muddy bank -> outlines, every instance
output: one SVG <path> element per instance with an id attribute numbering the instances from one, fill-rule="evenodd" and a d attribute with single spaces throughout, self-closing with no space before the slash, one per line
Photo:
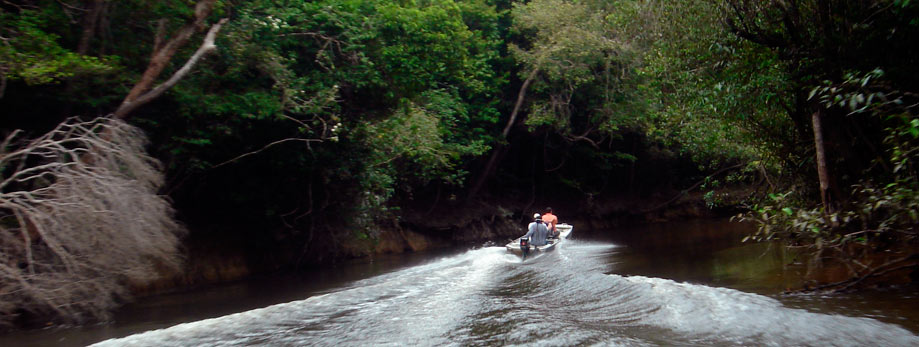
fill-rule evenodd
<path id="1" fill-rule="evenodd" d="M 315 238 L 306 246 L 294 243 L 284 245 L 267 257 L 255 257 L 245 249 L 223 247 L 207 240 L 198 240 L 189 245 L 189 258 L 183 272 L 168 274 L 154 283 L 133 286 L 138 296 L 186 290 L 203 285 L 240 280 L 259 274 L 286 271 L 306 271 L 326 264 L 364 259 L 371 261 L 376 256 L 462 247 L 476 247 L 489 242 L 500 244 L 523 234 L 533 212 L 541 212 L 545 206 L 532 202 L 522 202 L 505 199 L 488 199 L 473 204 L 444 203 L 428 208 L 404 209 L 398 219 L 378 224 L 369 237 L 337 227 L 337 237 Z M 574 224 L 578 235 L 599 235 L 629 226 L 695 219 L 724 218 L 741 212 L 740 203 L 750 192 L 744 189 L 718 191 L 725 203 L 715 206 L 706 201 L 700 192 L 691 193 L 670 192 L 640 199 L 625 196 L 600 199 L 564 200 L 540 203 L 552 204 L 561 222 Z M 803 254 L 786 265 L 805 265 L 808 269 L 808 286 L 813 287 L 845 279 L 849 272 L 848 268 L 830 261 L 815 262 Z M 912 267 L 891 272 L 885 276 L 864 281 L 860 287 L 882 287 L 914 283 L 919 274 Z M 882 254 L 883 259 L 891 258 Z"/>
<path id="2" fill-rule="evenodd" d="M 202 239 L 189 240 L 186 249 L 186 266 L 179 272 L 164 272 L 161 278 L 151 283 L 132 283 L 132 292 L 137 297 L 187 290 L 200 286 L 240 280 L 259 274 L 288 271 L 310 271 L 310 268 L 332 263 L 362 259 L 372 260 L 377 255 L 427 251 L 437 249 L 478 246 L 485 242 L 518 237 L 525 228 L 510 209 L 499 206 L 482 206 L 472 208 L 453 208 L 454 212 L 460 211 L 463 218 L 456 218 L 457 214 L 406 214 L 400 222 L 381 223 L 366 237 L 362 234 L 337 229 L 335 237 L 316 238 L 308 245 L 277 244 L 277 249 L 269 254 L 253 254 L 252 250 L 240 247 L 233 243 Z M 297 251 L 297 246 L 304 247 Z"/>
<path id="3" fill-rule="evenodd" d="M 153 283 L 132 283 L 133 294 L 137 297 L 186 290 L 205 285 L 241 280 L 259 274 L 286 271 L 308 271 L 312 267 L 357 259 L 371 260 L 376 255 L 426 251 L 437 249 L 479 246 L 487 242 L 501 243 L 524 234 L 533 212 L 541 212 L 544 207 L 533 202 L 521 202 L 495 198 L 472 203 L 442 203 L 432 208 L 406 208 L 398 220 L 381 222 L 368 236 L 329 226 L 335 233 L 315 233 L 319 235 L 336 235 L 332 237 L 314 237 L 305 245 L 280 239 L 275 250 L 256 255 L 244 247 L 245 240 L 235 242 L 213 237 L 191 239 L 186 242 L 186 265 L 181 272 L 167 273 Z M 628 197 L 616 197 L 600 200 L 563 200 L 541 203 L 552 204 L 561 221 L 576 225 L 576 233 L 587 234 L 610 231 L 620 226 L 661 222 L 695 218 L 715 218 L 726 214 L 707 207 L 700 194 L 686 194 L 675 199 L 673 194 L 661 194 L 651 199 L 638 200 Z M 205 235 L 221 235 L 218 233 L 205 233 Z"/>

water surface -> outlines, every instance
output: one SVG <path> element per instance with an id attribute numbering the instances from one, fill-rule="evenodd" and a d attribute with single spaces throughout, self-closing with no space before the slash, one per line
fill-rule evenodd
<path id="1" fill-rule="evenodd" d="M 254 283 L 241 283 L 223 294 L 217 289 L 174 297 L 179 303 L 188 297 L 198 302 L 163 304 L 160 297 L 128 308 L 119 316 L 164 307 L 180 311 L 163 313 L 162 318 L 128 324 L 123 321 L 95 332 L 91 339 L 79 339 L 79 332 L 65 337 L 61 344 L 95 342 L 111 337 L 123 337 L 99 342 L 100 346 L 391 345 L 726 345 L 861 345 L 918 346 L 915 295 L 903 290 L 844 296 L 782 295 L 782 290 L 798 281 L 800 269 L 788 265 L 790 256 L 780 248 L 759 244 L 740 244 L 745 227 L 718 221 L 697 221 L 616 230 L 609 233 L 587 232 L 561 245 L 557 251 L 523 263 L 500 247 L 484 247 L 465 251 L 395 258 L 402 259 L 330 269 L 323 278 L 267 287 Z M 237 313 L 220 312 L 235 309 Z"/>

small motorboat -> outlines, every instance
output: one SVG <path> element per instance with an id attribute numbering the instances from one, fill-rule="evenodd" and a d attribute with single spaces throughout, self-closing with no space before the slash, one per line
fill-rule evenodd
<path id="1" fill-rule="evenodd" d="M 573 225 L 564 223 L 555 225 L 559 233 L 558 238 L 549 238 L 547 244 L 542 246 L 534 246 L 529 244 L 529 240 L 522 237 L 515 239 L 506 245 L 506 249 L 510 252 L 516 255 L 521 256 L 524 260 L 528 257 L 532 257 L 541 254 L 552 251 L 569 236 L 573 229 Z"/>

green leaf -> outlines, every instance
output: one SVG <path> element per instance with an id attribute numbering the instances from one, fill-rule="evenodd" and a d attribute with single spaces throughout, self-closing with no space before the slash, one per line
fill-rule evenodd
<path id="1" fill-rule="evenodd" d="M 810 92 L 808 96 L 808 100 L 811 100 L 817 92 L 819 88 L 820 87 L 814 87 Z"/>

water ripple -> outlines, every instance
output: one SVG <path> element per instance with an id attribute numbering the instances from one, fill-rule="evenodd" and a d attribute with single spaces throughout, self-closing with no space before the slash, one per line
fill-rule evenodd
<path id="1" fill-rule="evenodd" d="M 870 345 L 904 346 L 919 345 L 919 337 L 904 329 L 872 319 L 814 313 L 800 309 L 788 308 L 772 298 L 740 291 L 639 276 L 615 275 L 617 246 L 607 244 L 571 242 L 562 245 L 557 251 L 522 263 L 499 247 L 482 248 L 399 271 L 359 281 L 336 291 L 302 300 L 101 342 L 98 346 L 173 346 L 310 345 L 327 346 L 350 345 L 627 345 L 798 345 L 831 346 Z"/>

